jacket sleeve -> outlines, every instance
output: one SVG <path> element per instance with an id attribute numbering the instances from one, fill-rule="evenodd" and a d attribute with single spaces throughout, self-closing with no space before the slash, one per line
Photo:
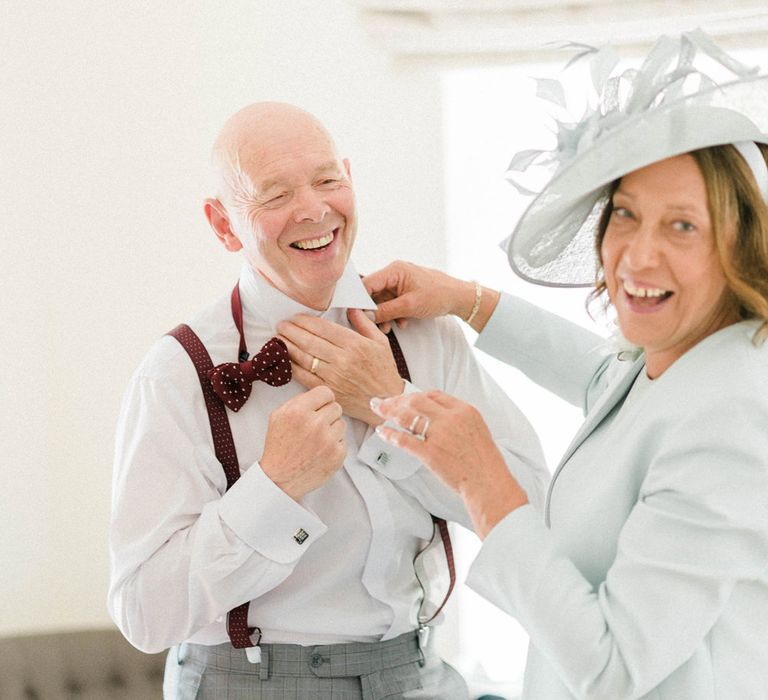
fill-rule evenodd
<path id="1" fill-rule="evenodd" d="M 299 559 L 327 529 L 317 517 L 285 494 L 263 473 L 257 462 L 249 467 L 228 492 L 223 472 L 210 444 L 210 428 L 202 401 L 193 402 L 172 382 L 137 374 L 131 381 L 123 403 L 117 429 L 110 538 L 111 580 L 108 598 L 109 613 L 128 640 L 138 648 L 149 653 L 158 652 L 184 640 L 211 623 L 220 620 L 223 612 L 274 588 L 290 574 Z M 302 546 L 291 536 L 300 528 L 314 535 Z"/>
<path id="2" fill-rule="evenodd" d="M 469 586 L 518 619 L 530 634 L 531 640 L 576 698 L 598 700 L 639 698 L 657 686 L 696 651 L 723 612 L 737 584 L 750 585 L 765 574 L 768 558 L 768 471 L 768 401 L 757 391 L 736 400 L 689 407 L 686 418 L 672 428 L 653 454 L 636 503 L 620 532 L 615 558 L 603 581 L 593 586 L 568 557 L 563 555 L 539 516 L 528 505 L 512 512 L 488 535 L 467 579 Z"/>
<path id="3" fill-rule="evenodd" d="M 609 382 L 610 359 L 605 352 L 606 340 L 578 325 L 517 297 L 502 293 L 498 305 L 483 331 L 478 337 L 476 347 L 504 362 L 519 369 L 533 381 L 586 412 Z"/>

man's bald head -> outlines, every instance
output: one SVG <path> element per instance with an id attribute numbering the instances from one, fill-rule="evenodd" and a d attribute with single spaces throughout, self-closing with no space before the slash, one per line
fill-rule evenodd
<path id="1" fill-rule="evenodd" d="M 265 166 L 272 157 L 275 145 L 282 142 L 305 143 L 312 148 L 323 143 L 338 160 L 336 148 L 332 138 L 320 121 L 312 114 L 294 105 L 278 102 L 258 102 L 246 106 L 229 118 L 222 128 L 214 144 L 212 158 L 215 171 L 217 196 L 226 205 L 240 209 L 254 198 L 254 184 L 251 180 L 251 175 Z"/>

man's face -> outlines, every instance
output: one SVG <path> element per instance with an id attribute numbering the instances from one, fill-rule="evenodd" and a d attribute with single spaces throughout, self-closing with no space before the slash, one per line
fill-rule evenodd
<path id="1" fill-rule="evenodd" d="M 248 195 L 236 203 L 237 214 L 231 221 L 233 231 L 242 244 L 249 263 L 275 287 L 293 299 L 311 308 L 325 309 L 330 302 L 336 283 L 342 274 L 352 249 L 357 227 L 354 194 L 351 183 L 348 162 L 339 159 L 327 134 L 314 125 L 304 123 L 296 126 L 277 127 L 250 149 L 247 143 L 240 153 L 240 169 L 250 183 Z"/>

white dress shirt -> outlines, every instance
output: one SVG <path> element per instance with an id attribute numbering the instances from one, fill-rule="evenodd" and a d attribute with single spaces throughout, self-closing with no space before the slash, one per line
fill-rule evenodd
<path id="1" fill-rule="evenodd" d="M 342 468 L 322 486 L 295 502 L 266 476 L 259 465 L 271 412 L 305 389 L 296 381 L 277 388 L 255 381 L 249 401 L 238 413 L 228 412 L 242 476 L 227 492 L 224 471 L 215 457 L 207 415 L 197 375 L 185 351 L 175 339 L 165 335 L 153 347 L 130 380 L 117 427 L 110 550 L 112 569 L 108 605 L 115 623 L 136 647 L 155 653 L 183 641 L 214 645 L 226 641 L 225 612 L 250 599 L 249 624 L 261 628 L 264 643 L 322 644 L 389 639 L 414 628 L 422 591 L 413 573 L 413 558 L 432 535 L 431 513 L 470 526 L 460 499 L 416 460 L 381 440 L 368 425 L 346 416 L 348 453 Z M 407 328 L 396 331 L 414 382 L 405 391 L 440 388 L 473 404 L 483 413 L 508 463 L 534 503 L 540 505 L 547 474 L 536 435 L 526 419 L 478 365 L 458 326 L 449 319 L 411 322 Z M 276 323 L 300 312 L 322 317 L 348 327 L 347 308 L 376 308 L 350 263 L 338 284 L 327 312 L 311 311 L 278 291 L 245 265 L 240 280 L 246 342 L 251 355 L 275 334 Z M 237 360 L 238 340 L 228 294 L 194 318 L 189 324 L 204 343 L 214 364 Z M 293 536 L 300 528 L 310 536 L 301 544 Z"/>

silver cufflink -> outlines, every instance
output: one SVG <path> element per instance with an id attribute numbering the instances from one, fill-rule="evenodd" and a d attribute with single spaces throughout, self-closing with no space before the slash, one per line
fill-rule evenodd
<path id="1" fill-rule="evenodd" d="M 309 535 L 304 529 L 300 528 L 293 534 L 293 539 L 300 545 L 304 543 L 308 539 Z"/>
<path id="2" fill-rule="evenodd" d="M 390 460 L 390 454 L 383 452 L 378 454 L 376 459 L 376 463 L 383 466 L 387 464 Z"/>

